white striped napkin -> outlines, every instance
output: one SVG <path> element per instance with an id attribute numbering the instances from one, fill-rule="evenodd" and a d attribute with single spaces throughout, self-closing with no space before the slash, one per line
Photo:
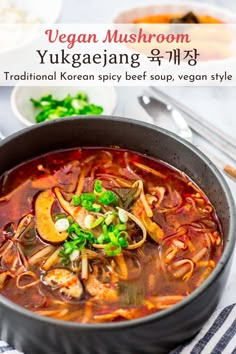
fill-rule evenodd
<path id="1" fill-rule="evenodd" d="M 5 342 L 0 340 L 0 353 L 11 354 L 22 354 L 22 353 L 16 350 L 11 347 Z"/>
<path id="2" fill-rule="evenodd" d="M 195 338 L 190 342 L 180 346 L 174 350 L 172 350 L 170 354 L 236 354 L 236 304 L 233 304 L 222 309 L 220 309 L 215 312 Z M 11 354 L 24 354 L 12 348 L 4 341 L 0 341 L 0 353 Z"/>
<path id="3" fill-rule="evenodd" d="M 179 346 L 177 349 L 173 350 L 170 354 L 236 354 L 236 304 L 233 304 L 222 309 L 217 310 L 211 317 L 198 334 L 192 341 L 184 345 Z"/>

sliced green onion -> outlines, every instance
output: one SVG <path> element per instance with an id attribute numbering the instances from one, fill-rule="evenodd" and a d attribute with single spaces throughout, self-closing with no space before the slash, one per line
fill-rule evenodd
<path id="1" fill-rule="evenodd" d="M 94 211 L 94 209 L 91 201 L 86 200 L 82 201 L 82 205 L 81 203 L 82 207 L 83 207 L 87 210 L 92 211 Z"/>
<path id="2" fill-rule="evenodd" d="M 106 254 L 109 256 L 115 256 L 122 252 L 121 247 L 122 246 L 112 243 L 111 241 L 110 243 L 106 245 L 104 249 Z"/>
<path id="3" fill-rule="evenodd" d="M 95 194 L 99 194 L 102 193 L 103 189 L 102 185 L 102 181 L 100 180 L 96 180 L 94 184 L 94 192 Z"/>
<path id="4" fill-rule="evenodd" d="M 117 238 L 120 234 L 120 233 L 118 229 L 114 228 L 113 231 L 114 234 Z"/>
<path id="5" fill-rule="evenodd" d="M 65 250 L 63 249 L 61 249 L 58 254 L 61 258 L 61 263 L 65 266 L 69 265 L 70 261 L 70 260 L 69 256 L 65 254 Z"/>
<path id="6" fill-rule="evenodd" d="M 73 224 L 69 226 L 68 231 L 68 232 L 70 236 L 73 232 L 77 234 L 78 232 L 79 234 L 80 229 L 79 225 L 75 223 L 73 223 Z"/>
<path id="7" fill-rule="evenodd" d="M 64 254 L 68 255 L 68 254 L 72 253 L 73 249 L 73 248 L 70 242 L 65 242 L 63 246 L 64 250 Z"/>
<path id="8" fill-rule="evenodd" d="M 106 243 L 105 242 L 105 240 L 106 238 L 104 234 L 102 234 L 97 238 L 97 242 L 100 244 Z"/>
<path id="9" fill-rule="evenodd" d="M 107 236 L 108 234 L 108 229 L 106 224 L 103 224 L 102 228 L 103 230 L 103 234 Z"/>
<path id="10" fill-rule="evenodd" d="M 128 237 L 128 233 L 125 231 L 121 231 L 120 234 L 120 236 L 127 238 Z"/>
<path id="11" fill-rule="evenodd" d="M 41 110 L 37 115 L 35 119 L 37 123 L 47 120 L 63 117 L 79 115 L 102 114 L 103 108 L 94 104 L 89 102 L 88 96 L 83 92 L 79 92 L 78 94 L 72 97 L 69 93 L 65 98 L 59 100 L 55 98 L 51 95 L 42 96 L 39 100 L 31 99 L 30 100 L 35 107 Z"/>
<path id="12" fill-rule="evenodd" d="M 85 238 L 92 244 L 96 239 L 92 231 L 84 230 L 82 230 Z"/>
<path id="13" fill-rule="evenodd" d="M 108 230 L 109 232 L 113 232 L 115 229 L 115 225 L 114 224 L 110 224 L 109 226 L 108 224 Z"/>
<path id="14" fill-rule="evenodd" d="M 104 221 L 104 217 L 100 216 L 102 217 L 100 217 L 90 225 L 91 230 L 92 228 L 96 228 L 98 226 Z"/>
<path id="15" fill-rule="evenodd" d="M 102 207 L 101 206 L 101 205 L 95 203 L 93 204 L 92 205 L 94 213 L 95 212 L 100 212 Z"/>
<path id="16" fill-rule="evenodd" d="M 82 229 L 77 223 L 73 222 L 69 227 L 68 230 L 69 236 L 67 240 L 64 244 L 62 249 L 59 254 L 62 259 L 63 264 L 67 265 L 70 263 L 70 259 L 68 259 L 68 256 L 72 254 L 75 251 L 79 251 L 85 247 L 87 243 L 93 244 L 98 242 L 94 235 L 91 231 Z M 68 241 L 69 238 L 72 241 Z"/>
<path id="17" fill-rule="evenodd" d="M 73 240 L 77 240 L 78 242 L 78 239 L 81 243 L 83 241 L 85 237 L 83 236 L 85 235 L 79 235 L 75 233 L 73 233 L 70 235 L 70 239 Z"/>
<path id="18" fill-rule="evenodd" d="M 70 225 L 74 223 L 74 219 L 70 216 L 67 217 L 67 218 L 70 224 Z"/>
<path id="19" fill-rule="evenodd" d="M 61 218 L 56 221 L 54 225 L 55 225 L 55 227 L 58 232 L 62 232 L 66 231 L 69 227 L 70 225 L 68 219 L 64 217 L 65 218 Z"/>
<path id="20" fill-rule="evenodd" d="M 90 229 L 92 225 L 95 221 L 96 220 L 94 216 L 90 214 L 88 214 L 84 219 L 84 224 L 87 229 Z"/>
<path id="21" fill-rule="evenodd" d="M 113 221 L 115 217 L 115 215 L 111 214 L 109 214 L 105 219 L 105 221 L 106 225 L 110 225 Z"/>
<path id="22" fill-rule="evenodd" d="M 125 231 L 127 228 L 125 224 L 119 224 L 115 226 L 116 229 L 120 231 Z"/>
<path id="23" fill-rule="evenodd" d="M 124 248 L 128 246 L 129 244 L 126 238 L 124 237 L 119 237 L 118 241 L 121 247 Z"/>
<path id="24" fill-rule="evenodd" d="M 126 223 L 128 220 L 128 216 L 125 210 L 123 209 L 119 209 L 118 213 L 120 221 L 124 223 Z"/>
<path id="25" fill-rule="evenodd" d="M 81 201 L 79 196 L 77 195 L 73 195 L 72 198 L 72 202 L 73 206 L 77 207 L 78 206 L 79 206 Z"/>
<path id="26" fill-rule="evenodd" d="M 116 206 L 118 203 L 116 195 L 111 191 L 106 191 L 100 195 L 98 199 L 98 200 L 101 204 L 108 205 L 112 204 Z"/>
<path id="27" fill-rule="evenodd" d="M 118 242 L 118 238 L 117 235 L 114 234 L 114 232 L 109 232 L 108 235 L 110 239 L 111 242 L 115 244 L 116 243 Z"/>
<path id="28" fill-rule="evenodd" d="M 82 203 L 84 201 L 88 201 L 93 203 L 94 201 L 95 203 L 96 197 L 93 193 L 82 193 L 81 195 L 81 199 Z"/>
<path id="29" fill-rule="evenodd" d="M 66 241 L 63 246 L 64 250 L 64 254 L 66 255 L 70 255 L 74 250 L 80 250 L 85 246 L 86 242 L 86 240 L 82 240 L 82 241 L 77 239 L 73 241 Z"/>
<path id="30" fill-rule="evenodd" d="M 54 219 L 56 221 L 67 217 L 68 216 L 64 213 L 61 213 L 56 215 L 55 214 Z"/>
<path id="31" fill-rule="evenodd" d="M 83 240 L 82 242 L 78 240 L 78 241 L 76 240 L 74 241 L 73 242 L 73 249 L 72 253 L 74 250 L 80 250 L 85 247 L 86 243 L 86 240 Z"/>

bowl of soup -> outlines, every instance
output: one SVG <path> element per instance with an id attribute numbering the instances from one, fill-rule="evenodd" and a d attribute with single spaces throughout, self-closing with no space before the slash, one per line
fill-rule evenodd
<path id="1" fill-rule="evenodd" d="M 236 21 L 236 14 L 225 7 L 217 6 L 205 3 L 201 3 L 194 1 L 183 1 L 179 2 L 167 1 L 155 3 L 146 6 L 128 7 L 114 16 L 113 23 L 118 24 L 194 24 L 211 24 L 213 25 L 226 23 L 230 23 L 234 24 Z"/>
<path id="2" fill-rule="evenodd" d="M 115 15 L 112 20 L 113 23 L 118 29 L 120 24 L 127 27 L 128 32 L 136 32 L 140 31 L 152 35 L 158 33 L 167 35 L 180 32 L 189 36 L 189 43 L 184 41 L 170 42 L 168 40 L 160 42 L 155 39 L 127 44 L 130 49 L 143 54 L 149 58 L 154 48 L 158 48 L 161 65 L 163 66 L 167 64 L 167 70 L 171 70 L 170 62 L 175 63 L 172 55 L 177 47 L 180 52 L 179 56 L 181 64 L 188 70 L 191 66 L 183 59 L 185 55 L 180 54 L 196 48 L 198 53 L 197 60 L 197 64 L 193 64 L 193 66 L 209 73 L 214 68 L 212 72 L 227 68 L 233 67 L 235 62 L 235 32 L 231 24 L 236 24 L 236 14 L 225 7 L 215 6 L 204 3 L 192 1 L 182 1 L 180 2 L 166 1 L 150 5 L 135 7 L 128 7 Z"/>
<path id="3" fill-rule="evenodd" d="M 235 209 L 233 199 L 226 182 L 210 160 L 194 147 L 171 133 L 148 124 L 117 117 L 68 118 L 33 126 L 15 134 L 1 142 L 0 155 L 0 232 L 0 290 L 1 338 L 25 353 L 102 353 L 165 353 L 196 334 L 214 311 L 221 297 L 229 273 L 235 240 Z"/>

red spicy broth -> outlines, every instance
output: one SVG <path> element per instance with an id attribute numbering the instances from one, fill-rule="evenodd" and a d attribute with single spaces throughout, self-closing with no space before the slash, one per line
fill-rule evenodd
<path id="1" fill-rule="evenodd" d="M 5 173 L 0 180 L 0 293 L 14 302 L 38 314 L 64 320 L 86 323 L 97 323 L 127 320 L 145 316 L 169 307 L 183 299 L 203 283 L 215 267 L 223 251 L 223 241 L 221 227 L 214 208 L 205 194 L 182 172 L 161 161 L 130 151 L 118 149 L 85 148 L 80 149 L 57 151 L 24 163 Z"/>

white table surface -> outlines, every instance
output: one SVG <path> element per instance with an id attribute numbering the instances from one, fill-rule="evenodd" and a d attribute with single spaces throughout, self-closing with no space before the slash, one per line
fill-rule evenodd
<path id="1" fill-rule="evenodd" d="M 173 87 L 164 89 L 168 94 L 172 95 L 193 109 L 226 132 L 236 138 L 236 116 L 235 112 L 236 96 L 236 87 L 227 88 L 207 87 L 191 88 L 187 87 L 183 88 Z M 127 1 L 121 0 L 64 0 L 64 5 L 61 17 L 59 22 L 66 23 L 108 23 L 117 12 L 125 7 L 149 3 L 144 0 L 131 0 Z M 0 129 L 4 135 L 8 135 L 24 127 L 15 117 L 11 109 L 10 102 L 11 87 L 0 87 Z M 121 87 L 117 88 L 118 102 L 115 114 L 134 118 L 138 116 L 142 116 L 142 111 L 137 109 L 136 99 L 138 94 L 142 92 L 143 88 L 133 87 Z M 223 297 L 219 306 L 223 306 L 231 303 L 236 302 L 236 255 L 235 253 L 229 280 L 224 293 Z M 231 162 L 227 158 L 222 155 L 205 141 L 199 137 L 194 135 L 194 143 L 204 152 L 205 147 L 226 162 Z M 236 12 L 236 0 L 213 0 L 205 2 L 219 5 L 223 5 L 228 7 Z M 236 183 L 225 177 L 228 183 L 236 201 Z"/>

